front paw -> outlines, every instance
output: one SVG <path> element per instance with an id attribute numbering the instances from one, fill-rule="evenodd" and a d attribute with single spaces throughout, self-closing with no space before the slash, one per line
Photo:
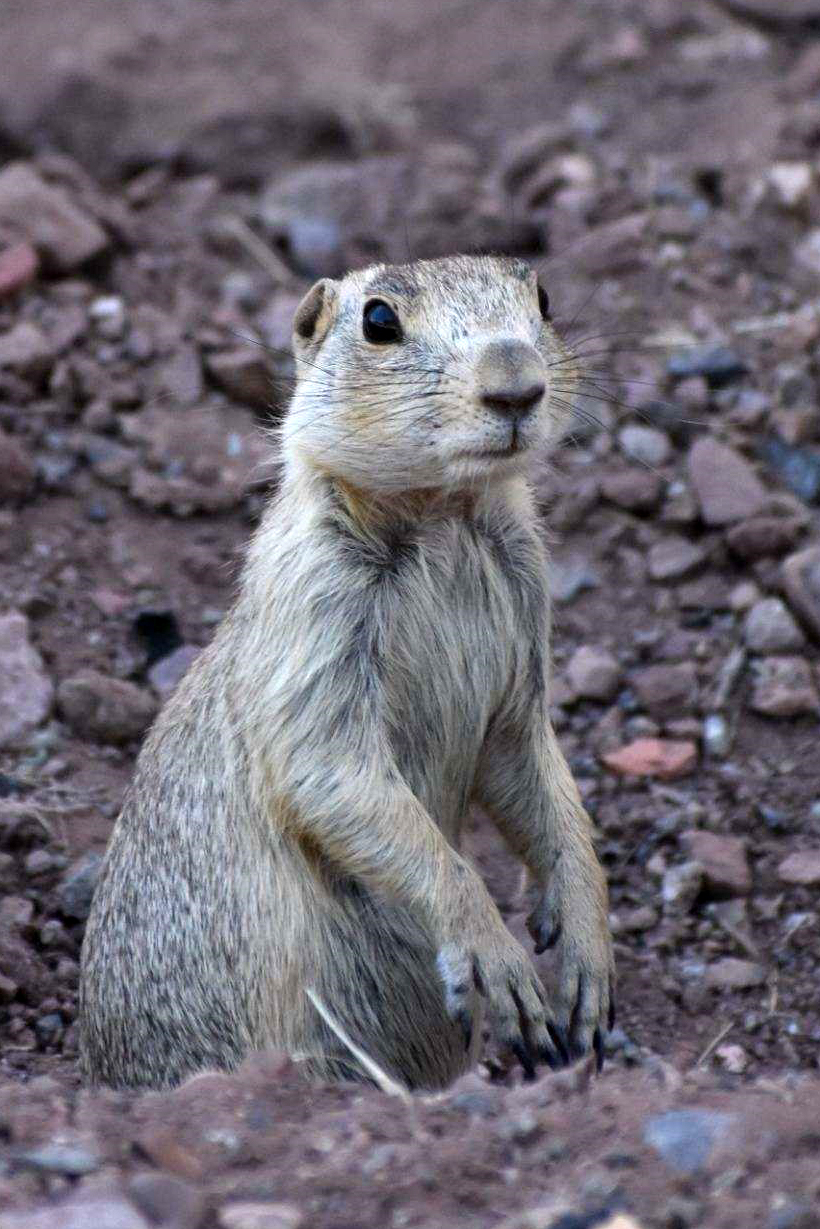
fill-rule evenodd
<path id="1" fill-rule="evenodd" d="M 599 1071 L 603 1064 L 605 1034 L 614 1025 L 615 1011 L 614 985 L 615 981 L 614 962 L 607 915 L 605 890 L 599 887 L 585 894 L 576 883 L 574 892 L 563 892 L 559 884 L 546 891 L 526 921 L 538 954 L 554 947 L 557 953 L 558 976 L 556 998 L 552 1005 L 555 1017 L 566 1035 L 571 1058 L 576 1059 L 594 1050 Z"/>

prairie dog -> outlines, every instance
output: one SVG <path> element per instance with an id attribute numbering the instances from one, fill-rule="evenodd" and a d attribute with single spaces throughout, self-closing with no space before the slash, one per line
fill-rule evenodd
<path id="1" fill-rule="evenodd" d="M 323 1079 L 356 1075 L 356 1063 L 320 1018 L 305 991 L 311 988 L 374 1060 L 410 1088 L 440 1089 L 475 1061 L 484 1012 L 498 1042 L 518 1056 L 527 1073 L 601 1047 L 611 1011 L 613 971 L 605 880 L 593 848 L 591 826 L 548 719 L 548 573 L 526 478 L 527 463 L 563 428 L 565 395 L 572 362 L 549 322 L 546 295 L 525 263 L 508 258 L 462 256 L 397 266 L 380 265 L 316 284 L 302 300 L 293 322 L 298 384 L 282 427 L 283 478 L 250 545 L 238 598 L 214 638 L 176 690 L 147 738 L 105 859 L 87 928 L 81 968 L 81 1062 L 87 1079 L 119 1086 L 168 1086 L 203 1068 L 234 1068 L 248 1051 L 272 1046 L 298 1054 Z M 538 951 L 556 944 L 561 974 L 557 997 L 549 1001 L 527 953 L 511 935 L 475 869 L 458 853 L 460 829 L 472 800 L 488 811 L 539 887 L 538 903 L 528 923 Z"/>

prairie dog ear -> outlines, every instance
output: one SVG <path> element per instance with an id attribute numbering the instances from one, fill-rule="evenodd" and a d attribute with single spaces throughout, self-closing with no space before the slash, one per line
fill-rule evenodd
<path id="1" fill-rule="evenodd" d="M 300 302 L 295 312 L 293 326 L 293 349 L 297 358 L 315 351 L 321 343 L 335 317 L 338 297 L 336 285 L 333 280 L 326 278 L 315 283 Z"/>

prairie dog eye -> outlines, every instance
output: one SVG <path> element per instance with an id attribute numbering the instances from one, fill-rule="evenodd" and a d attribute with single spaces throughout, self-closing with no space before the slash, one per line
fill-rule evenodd
<path id="1" fill-rule="evenodd" d="M 400 322 L 395 312 L 388 304 L 381 300 L 373 299 L 365 304 L 363 315 L 363 334 L 365 339 L 375 344 L 387 344 L 401 341 L 403 334 Z"/>
<path id="2" fill-rule="evenodd" d="M 546 291 L 540 283 L 537 284 L 537 297 L 539 309 L 542 318 L 545 322 L 550 320 L 550 304 L 548 295 Z"/>

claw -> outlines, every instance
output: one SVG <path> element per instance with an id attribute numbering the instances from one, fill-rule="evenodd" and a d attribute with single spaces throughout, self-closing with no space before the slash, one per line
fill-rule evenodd
<path id="1" fill-rule="evenodd" d="M 472 974 L 475 987 L 478 993 L 485 997 L 487 994 L 487 988 L 478 959 L 474 958 L 472 964 Z"/>
<path id="2" fill-rule="evenodd" d="M 469 1051 L 471 1045 L 473 1033 L 472 1019 L 469 1013 L 465 1010 L 458 1012 L 456 1017 L 456 1021 L 460 1026 L 463 1032 L 465 1053 Z"/>
<path id="3" fill-rule="evenodd" d="M 596 1056 L 596 1063 L 598 1074 L 602 1071 L 604 1063 L 604 1043 L 602 1034 L 599 1028 L 595 1030 L 593 1038 L 593 1044 Z"/>
<path id="4" fill-rule="evenodd" d="M 535 950 L 536 954 L 540 954 L 554 947 L 560 939 L 562 932 L 562 925 L 559 920 L 546 937 L 535 941 Z"/>
<path id="5" fill-rule="evenodd" d="M 520 1040 L 517 1039 L 509 1043 L 509 1047 L 518 1060 L 524 1072 L 526 1080 L 534 1080 L 536 1076 L 535 1065 L 531 1054 L 528 1047 Z"/>
<path id="6" fill-rule="evenodd" d="M 570 1059 L 568 1043 L 565 1035 L 562 1029 L 556 1024 L 548 1022 L 547 1027 L 550 1037 L 561 1061 L 561 1065 L 567 1065 Z"/>

